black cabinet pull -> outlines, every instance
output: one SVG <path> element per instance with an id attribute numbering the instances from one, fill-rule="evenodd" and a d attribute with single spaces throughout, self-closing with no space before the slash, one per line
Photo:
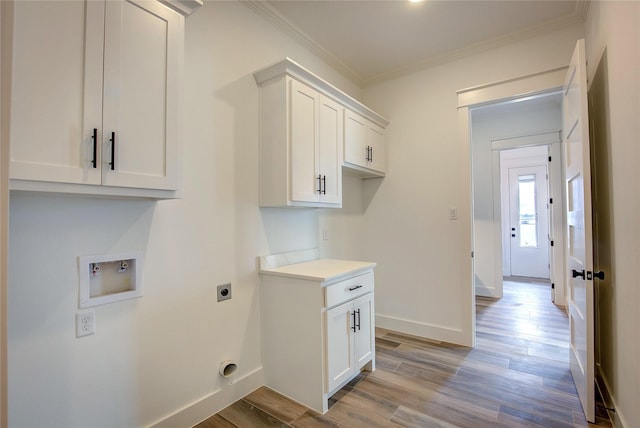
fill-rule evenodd
<path id="1" fill-rule="evenodd" d="M 322 190 L 322 194 L 326 194 L 326 175 L 323 175 L 322 178 L 322 187 L 321 185 Z"/>
<path id="2" fill-rule="evenodd" d="M 319 175 L 317 177 L 318 185 L 318 189 L 317 191 L 320 195 L 322 192 L 322 177 L 323 176 Z"/>
<path id="3" fill-rule="evenodd" d="M 111 171 L 115 170 L 115 132 L 112 132 L 110 142 L 111 140 L 111 162 L 109 163 Z"/>
<path id="4" fill-rule="evenodd" d="M 353 291 L 355 290 L 363 287 L 363 285 L 357 285 L 353 287 L 350 287 L 349 286 L 348 291 Z"/>
<path id="5" fill-rule="evenodd" d="M 583 270 L 579 272 L 574 269 L 572 269 L 572 278 L 575 278 L 580 277 L 583 279 L 585 279 L 585 271 Z"/>
<path id="6" fill-rule="evenodd" d="M 367 152 L 366 156 L 366 160 L 367 162 L 371 162 L 372 161 L 372 157 L 371 159 L 372 151 L 371 153 L 372 148 L 371 146 L 367 146 L 366 150 Z"/>
<path id="7" fill-rule="evenodd" d="M 360 330 L 361 330 L 361 326 L 360 321 L 361 323 L 360 313 L 360 309 L 358 309 L 354 312 L 357 312 L 358 318 L 357 325 L 357 329 Z M 354 318 L 355 320 L 355 315 Z M 355 329 L 354 330 L 355 332 Z"/>
<path id="8" fill-rule="evenodd" d="M 355 334 L 356 330 L 356 314 L 354 310 L 351 314 L 353 319 L 351 330 L 352 329 Z"/>
<path id="9" fill-rule="evenodd" d="M 373 162 L 373 148 L 371 145 L 369 149 L 370 150 L 369 161 L 372 162 Z"/>
<path id="10" fill-rule="evenodd" d="M 91 164 L 92 164 L 92 168 L 97 168 L 97 128 L 93 128 L 92 141 L 93 139 L 93 152 Z"/>

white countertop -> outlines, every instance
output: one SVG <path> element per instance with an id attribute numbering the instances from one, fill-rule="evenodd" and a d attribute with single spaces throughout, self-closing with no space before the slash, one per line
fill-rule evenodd
<path id="1" fill-rule="evenodd" d="M 317 259 L 308 261 L 275 267 L 262 267 L 259 272 L 262 274 L 280 276 L 324 282 L 333 281 L 340 278 L 353 276 L 376 267 L 376 263 L 372 262 L 353 261 L 333 259 Z"/>

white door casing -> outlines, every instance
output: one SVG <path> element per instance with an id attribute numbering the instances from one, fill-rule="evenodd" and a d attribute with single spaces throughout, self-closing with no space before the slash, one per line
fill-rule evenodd
<path id="1" fill-rule="evenodd" d="M 593 257 L 590 160 L 587 95 L 586 63 L 584 40 L 578 40 L 563 86 L 564 93 L 563 106 L 563 139 L 565 143 L 566 192 L 567 202 L 566 257 L 568 293 L 567 300 L 571 337 L 570 352 L 571 372 L 587 421 L 595 422 L 594 385 L 594 326 Z"/>
<path id="2" fill-rule="evenodd" d="M 510 275 L 515 276 L 541 278 L 549 279 L 549 244 L 548 240 L 549 228 L 547 203 L 548 199 L 547 174 L 546 164 L 536 166 L 509 168 L 509 208 L 510 228 L 507 232 L 510 237 Z"/>

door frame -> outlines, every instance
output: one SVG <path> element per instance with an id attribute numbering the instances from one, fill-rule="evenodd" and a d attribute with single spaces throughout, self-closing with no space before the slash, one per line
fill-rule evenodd
<path id="1" fill-rule="evenodd" d="M 465 153 L 468 158 L 468 174 L 464 174 L 467 182 L 467 191 L 460 195 L 467 200 L 461 200 L 461 207 L 469 207 L 468 216 L 460 217 L 470 222 L 461 232 L 461 266 L 470 268 L 471 272 L 464 272 L 468 286 L 463 290 L 463 295 L 461 300 L 465 303 L 463 331 L 469 332 L 465 342 L 475 347 L 476 339 L 475 293 L 475 269 L 473 263 L 474 246 L 473 241 L 474 232 L 473 225 L 473 189 L 471 170 L 472 166 L 470 152 L 472 154 L 470 125 L 471 121 L 470 114 L 471 108 L 493 103 L 538 96 L 562 89 L 567 66 L 503 81 L 457 90 L 458 126 L 458 142 L 461 153 Z"/>
<path id="2" fill-rule="evenodd" d="M 512 263 L 513 255 L 513 240 L 509 231 L 513 224 L 511 216 L 514 202 L 511 198 L 511 171 L 515 169 L 523 169 L 544 168 L 545 180 L 536 183 L 536 197 L 536 208 L 538 215 L 537 223 L 547 226 L 542 230 L 536 229 L 538 233 L 538 242 L 536 246 L 549 245 L 548 240 L 550 233 L 551 226 L 548 203 L 550 196 L 547 155 L 547 147 L 539 145 L 541 153 L 533 158 L 533 156 L 508 159 L 501 159 L 500 169 L 501 179 L 500 194 L 501 206 L 502 244 L 502 272 L 504 276 L 514 276 Z M 547 262 L 550 266 L 551 253 L 547 247 Z M 539 205 L 544 203 L 544 208 L 538 212 Z M 541 216 L 546 217 L 546 220 L 540 220 Z M 551 272 L 549 267 L 549 279 L 551 279 Z M 546 186 L 543 190 L 538 186 Z M 498 222 L 497 217 L 493 222 Z M 547 196 L 541 198 L 542 194 Z"/>

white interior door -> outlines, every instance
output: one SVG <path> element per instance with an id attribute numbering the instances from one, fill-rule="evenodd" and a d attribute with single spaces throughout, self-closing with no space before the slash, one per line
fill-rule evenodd
<path id="1" fill-rule="evenodd" d="M 594 314 L 592 222 L 591 213 L 591 187 L 587 95 L 586 66 L 584 40 L 578 40 L 563 87 L 564 92 L 563 107 L 563 133 L 565 144 L 565 153 L 567 208 L 567 247 L 566 258 L 568 270 L 568 293 L 567 297 L 571 336 L 570 356 L 572 376 L 587 420 L 593 423 L 595 418 L 594 387 Z"/>
<path id="2" fill-rule="evenodd" d="M 511 275 L 516 276 L 542 278 L 549 279 L 548 217 L 547 204 L 548 199 L 547 168 L 545 164 L 536 166 L 509 168 L 509 199 L 510 235 L 510 261 Z"/>

